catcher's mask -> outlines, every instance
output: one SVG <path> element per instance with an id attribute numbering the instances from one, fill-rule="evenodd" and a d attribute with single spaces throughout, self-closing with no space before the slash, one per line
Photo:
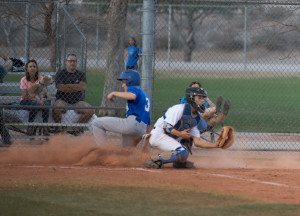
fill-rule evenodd
<path id="1" fill-rule="evenodd" d="M 203 113 L 204 111 L 204 110 L 203 106 L 197 104 L 194 99 L 194 96 L 198 95 L 201 96 L 207 97 L 207 93 L 206 92 L 203 88 L 197 87 L 190 87 L 186 89 L 185 94 L 186 99 L 187 103 L 188 103 L 199 112 Z"/>
<path id="2" fill-rule="evenodd" d="M 140 76 L 138 72 L 134 70 L 129 69 L 124 71 L 123 71 L 121 75 L 118 79 L 119 80 L 127 80 L 126 83 L 126 84 L 128 87 L 131 86 L 136 86 L 140 85 Z"/>
<path id="3" fill-rule="evenodd" d="M 26 61 L 23 57 L 10 57 L 12 58 L 8 58 L 12 61 L 12 65 L 11 70 L 13 72 L 23 72 L 25 71 L 25 67 Z"/>

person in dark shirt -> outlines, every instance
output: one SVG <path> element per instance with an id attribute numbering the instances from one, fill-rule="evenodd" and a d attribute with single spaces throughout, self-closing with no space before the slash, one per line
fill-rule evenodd
<path id="1" fill-rule="evenodd" d="M 57 90 L 56 99 L 54 106 L 74 106 L 74 110 L 79 114 L 81 114 L 80 119 L 79 117 L 78 123 L 87 123 L 91 118 L 95 112 L 94 109 L 82 109 L 83 107 L 90 107 L 91 105 L 84 101 L 85 91 L 87 85 L 86 74 L 76 69 L 77 65 L 77 58 L 75 54 L 68 54 L 66 60 L 66 68 L 58 72 L 55 79 L 56 85 Z M 66 112 L 68 109 L 58 108 L 53 108 L 53 118 L 56 123 L 60 123 L 62 118 L 62 114 Z M 79 134 L 80 128 L 73 128 L 77 136 Z M 61 132 L 61 128 L 59 128 L 57 132 Z M 82 108 L 80 109 L 75 109 L 80 107 Z"/>

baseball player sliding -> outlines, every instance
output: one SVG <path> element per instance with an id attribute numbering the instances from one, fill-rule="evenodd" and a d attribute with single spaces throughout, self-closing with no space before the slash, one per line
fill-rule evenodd
<path id="1" fill-rule="evenodd" d="M 178 168 L 182 168 L 193 167 L 193 162 L 187 162 L 188 155 L 191 151 L 192 144 L 198 147 L 207 148 L 228 148 L 233 144 L 234 138 L 233 129 L 230 127 L 223 127 L 221 134 L 216 143 L 206 142 L 200 139 L 200 133 L 197 127 L 201 119 L 200 114 L 200 107 L 203 103 L 206 93 L 204 89 L 199 87 L 188 87 L 185 93 L 187 104 L 178 104 L 173 106 L 168 109 L 164 116 L 158 119 L 151 132 L 149 142 L 152 147 L 160 148 L 163 152 L 156 155 L 152 155 L 149 160 L 143 164 L 148 168 L 160 168 L 167 163 L 173 163 L 173 167 Z"/>
<path id="2" fill-rule="evenodd" d="M 127 109 L 126 118 L 108 117 L 101 117 L 94 120 L 92 124 L 93 128 L 93 132 L 95 139 L 97 145 L 103 145 L 106 141 L 106 131 L 111 132 L 118 133 L 122 134 L 122 143 L 123 147 L 129 146 L 133 146 L 136 139 L 140 137 L 145 133 L 150 132 L 151 124 L 150 119 L 151 103 L 149 98 L 145 92 L 139 87 L 140 83 L 140 76 L 138 72 L 134 70 L 129 69 L 122 72 L 122 73 L 118 80 L 122 81 L 122 87 L 124 90 L 124 92 L 112 92 L 107 96 L 109 100 L 113 102 L 115 97 L 119 97 L 127 100 Z"/>

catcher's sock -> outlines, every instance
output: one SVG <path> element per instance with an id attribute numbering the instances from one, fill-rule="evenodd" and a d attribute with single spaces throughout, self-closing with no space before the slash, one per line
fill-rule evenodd
<path id="1" fill-rule="evenodd" d="M 223 109 L 223 114 L 226 116 L 228 114 L 230 107 L 231 103 L 229 99 L 227 99 L 224 104 Z"/>
<path id="2" fill-rule="evenodd" d="M 221 97 L 220 95 L 217 99 L 216 106 L 216 113 L 220 113 L 221 111 L 221 106 L 223 99 L 222 95 Z"/>

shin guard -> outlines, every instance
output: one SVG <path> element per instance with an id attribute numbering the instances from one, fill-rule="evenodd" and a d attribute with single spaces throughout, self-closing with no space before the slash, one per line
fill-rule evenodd
<path id="1" fill-rule="evenodd" d="M 185 162 L 187 159 L 189 153 L 188 152 L 184 147 L 178 147 L 177 149 L 169 151 L 166 151 L 156 155 L 152 156 L 151 155 L 151 160 L 154 161 L 161 161 L 162 163 L 162 164 L 179 161 L 180 162 Z"/>

